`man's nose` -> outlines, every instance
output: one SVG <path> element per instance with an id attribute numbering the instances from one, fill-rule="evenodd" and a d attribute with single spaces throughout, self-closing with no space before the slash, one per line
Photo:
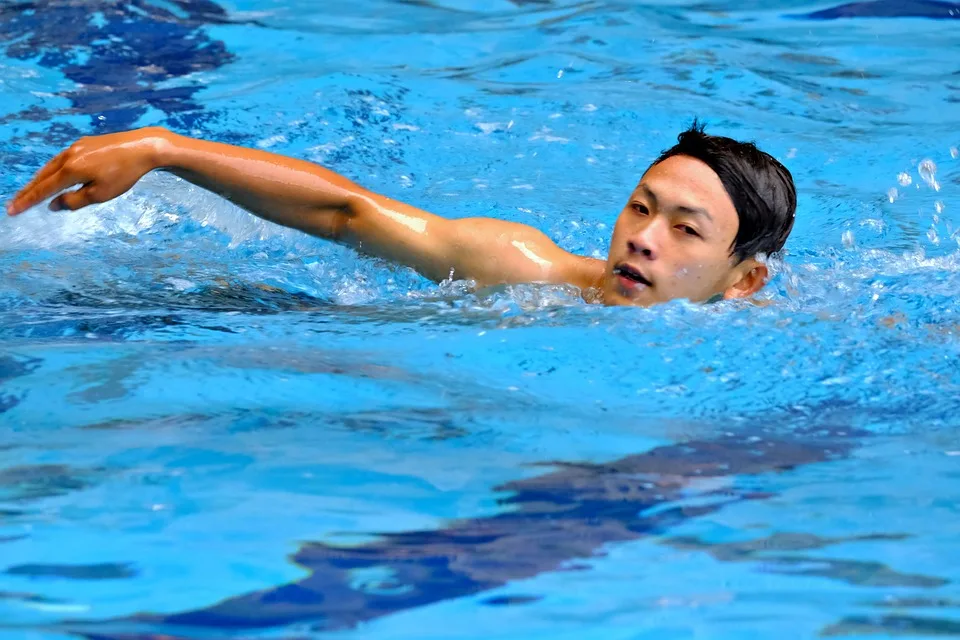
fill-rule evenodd
<path id="1" fill-rule="evenodd" d="M 658 259 L 662 242 L 661 235 L 662 237 L 661 221 L 655 219 L 649 221 L 634 232 L 628 241 L 628 249 L 631 254 L 639 255 L 651 260 Z"/>

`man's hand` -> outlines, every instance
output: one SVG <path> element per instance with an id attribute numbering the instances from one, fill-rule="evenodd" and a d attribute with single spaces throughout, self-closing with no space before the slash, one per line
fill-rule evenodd
<path id="1" fill-rule="evenodd" d="M 62 194 L 51 202 L 50 209 L 56 211 L 64 209 L 74 210 L 93 204 L 106 202 L 125 193 L 144 175 L 159 166 L 161 152 L 166 142 L 164 130 L 152 128 L 81 139 L 47 163 L 7 206 L 8 215 L 15 216 L 56 194 L 77 185 L 83 185 L 80 189 Z"/>

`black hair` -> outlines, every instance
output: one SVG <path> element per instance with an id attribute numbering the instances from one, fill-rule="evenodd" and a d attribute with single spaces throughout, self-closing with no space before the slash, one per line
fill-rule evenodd
<path id="1" fill-rule="evenodd" d="M 653 165 L 675 156 L 687 156 L 704 162 L 716 173 L 733 203 L 739 217 L 739 228 L 731 249 L 731 255 L 736 254 L 739 260 L 759 254 L 776 254 L 782 249 L 793 227 L 796 207 L 796 191 L 791 174 L 782 164 L 768 154 L 758 149 L 755 144 L 742 142 L 726 137 L 709 135 L 704 132 L 705 126 L 695 120 L 690 128 L 680 134 L 676 145 L 662 152 Z"/>

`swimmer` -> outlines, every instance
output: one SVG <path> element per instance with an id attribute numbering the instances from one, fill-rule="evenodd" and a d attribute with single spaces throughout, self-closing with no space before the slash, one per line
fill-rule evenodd
<path id="1" fill-rule="evenodd" d="M 780 252 L 793 226 L 797 198 L 791 174 L 783 165 L 751 144 L 708 134 L 696 122 L 648 168 L 630 195 L 615 224 L 606 260 L 570 254 L 533 227 L 491 218 L 447 219 L 370 191 L 320 165 L 263 151 L 185 137 L 161 128 L 148 128 L 81 139 L 47 163 L 7 205 L 7 213 L 13 217 L 55 195 L 50 210 L 75 210 L 121 196 L 151 170 L 165 170 L 218 195 L 268 221 L 299 230 L 411 268 L 437 282 L 449 279 L 474 281 L 478 287 L 526 283 L 568 284 L 579 288 L 585 300 L 610 305 L 650 306 L 677 298 L 697 302 L 751 297 L 765 285 L 769 274 L 762 257 Z"/>

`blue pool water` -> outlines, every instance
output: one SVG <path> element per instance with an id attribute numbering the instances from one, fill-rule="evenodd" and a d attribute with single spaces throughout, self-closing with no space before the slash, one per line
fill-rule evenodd
<path id="1" fill-rule="evenodd" d="M 0 198 L 7 199 L 50 157 L 78 136 L 149 125 L 320 161 L 375 190 L 451 217 L 490 215 L 535 225 L 568 250 L 603 258 L 615 215 L 646 165 L 697 115 L 716 133 L 755 140 L 791 168 L 801 194 L 796 227 L 760 305 L 674 303 L 648 310 L 586 306 L 563 287 L 513 287 L 477 295 L 264 223 L 168 175 L 152 175 L 116 202 L 75 213 L 34 212 L 0 222 L 0 639 L 417 638 L 764 638 L 960 636 L 960 58 L 960 4 L 927 0 L 827 3 L 440 0 L 0 0 Z"/>

